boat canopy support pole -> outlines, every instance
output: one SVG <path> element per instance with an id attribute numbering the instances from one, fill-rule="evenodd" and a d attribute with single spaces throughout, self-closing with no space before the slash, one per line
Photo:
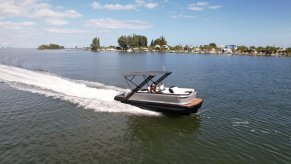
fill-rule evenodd
<path id="1" fill-rule="evenodd" d="M 133 94 L 139 90 L 151 80 L 154 76 L 148 76 L 144 81 L 129 93 L 125 98 L 125 100 L 129 99 Z"/>
<path id="2" fill-rule="evenodd" d="M 130 84 L 129 86 L 128 80 L 130 82 L 137 87 L 138 85 L 133 82 L 132 80 L 133 80 L 135 76 L 131 76 L 133 77 L 130 79 L 126 77 L 125 77 L 127 85 L 128 85 L 131 90 L 132 90 Z"/>
<path id="3" fill-rule="evenodd" d="M 143 75 L 144 80 L 146 80 L 147 76 Z M 148 82 L 149 82 L 148 80 L 146 84 L 149 86 Z M 150 81 L 152 81 L 151 79 Z"/>
<path id="4" fill-rule="evenodd" d="M 158 84 L 163 81 L 166 77 L 170 75 L 172 72 L 168 72 L 166 73 L 157 80 L 156 83 Z"/>

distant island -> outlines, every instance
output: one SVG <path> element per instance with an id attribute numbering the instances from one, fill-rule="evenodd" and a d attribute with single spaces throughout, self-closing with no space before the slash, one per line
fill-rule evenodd
<path id="1" fill-rule="evenodd" d="M 48 45 L 40 45 L 38 48 L 38 50 L 52 49 L 64 49 L 64 46 L 62 46 L 55 44 L 50 44 Z"/>
<path id="2" fill-rule="evenodd" d="M 148 46 L 148 40 L 146 36 L 133 34 L 134 35 L 123 35 L 118 38 L 117 42 L 119 46 L 107 46 L 109 47 L 100 46 L 100 38 L 97 37 L 93 38 L 92 43 L 89 47 L 85 47 L 85 50 L 98 51 L 111 51 L 134 52 L 150 52 L 173 53 L 182 53 L 205 54 L 211 54 L 218 55 L 222 54 L 233 55 L 259 56 L 291 56 L 291 47 L 287 48 L 282 47 L 268 46 L 264 47 L 260 46 L 256 47 L 256 46 L 232 45 L 233 44 L 227 45 L 220 45 L 218 46 L 214 43 L 210 43 L 207 45 L 194 46 L 190 45 L 177 45 L 171 46 L 167 44 L 167 40 L 162 36 L 156 39 L 152 40 Z"/>

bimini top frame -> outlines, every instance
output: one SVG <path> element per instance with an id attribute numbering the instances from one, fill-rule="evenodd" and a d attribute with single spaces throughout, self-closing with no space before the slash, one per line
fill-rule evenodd
<path id="1" fill-rule="evenodd" d="M 155 76 L 164 74 L 168 73 L 172 73 L 168 71 L 147 71 L 145 72 L 133 72 L 126 74 L 122 74 L 126 77 L 133 76 Z"/>
<path id="2" fill-rule="evenodd" d="M 131 92 L 130 94 L 126 96 L 126 100 L 127 99 L 130 97 L 136 92 L 142 88 L 147 84 L 149 86 L 148 82 L 149 84 L 150 80 L 152 83 L 156 83 L 157 85 L 170 75 L 173 72 L 163 71 L 148 71 L 146 72 L 134 72 L 126 74 L 123 75 L 128 85 L 131 90 Z M 133 80 L 136 76 L 142 77 L 144 78 L 144 82 L 143 80 L 140 84 L 136 84 Z M 153 80 L 154 76 L 155 78 L 156 76 L 160 76 L 157 80 Z M 134 85 L 136 87 L 132 89 L 130 83 Z"/>

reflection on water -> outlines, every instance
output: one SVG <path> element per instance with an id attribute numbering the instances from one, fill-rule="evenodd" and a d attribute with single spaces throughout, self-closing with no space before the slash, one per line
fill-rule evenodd
<path id="1" fill-rule="evenodd" d="M 146 163 L 154 163 L 158 161 L 161 163 L 181 163 L 193 161 L 192 156 L 191 158 L 187 157 L 189 155 L 193 153 L 185 153 L 185 151 L 191 151 L 186 145 L 193 144 L 193 138 L 195 137 L 200 126 L 200 116 L 175 117 L 171 117 L 165 116 L 153 118 L 154 117 L 140 117 L 132 116 L 127 118 L 128 127 L 127 132 L 123 138 L 122 142 L 127 143 L 131 151 L 127 155 L 130 159 L 142 158 L 142 161 Z"/>
<path id="2" fill-rule="evenodd" d="M 195 131 L 199 129 L 200 123 L 200 119 L 199 115 L 194 115 L 192 116 L 184 116 L 176 117 L 172 116 L 172 117 L 163 116 L 155 118 L 153 117 L 146 117 L 144 118 L 132 116 L 128 118 L 128 125 L 129 133 L 131 136 L 139 138 L 146 141 L 150 139 L 165 139 L 169 137 L 173 138 L 181 136 L 185 137 L 187 135 L 191 136 L 195 134 Z"/>

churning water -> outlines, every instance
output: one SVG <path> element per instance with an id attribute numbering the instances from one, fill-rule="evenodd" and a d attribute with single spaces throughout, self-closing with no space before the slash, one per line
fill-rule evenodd
<path id="1" fill-rule="evenodd" d="M 59 76 L 54 75 L 47 72 L 38 72 L 16 67 L 4 65 L 0 64 L 0 81 L 8 84 L 12 87 L 24 91 L 28 91 L 33 93 L 37 93 L 45 96 L 67 101 L 71 102 L 85 108 L 93 109 L 98 112 L 121 112 L 126 113 L 141 114 L 158 115 L 158 113 L 145 110 L 129 105 L 114 101 L 114 96 L 121 93 L 125 91 L 125 89 L 120 88 L 112 86 L 107 86 L 103 84 L 96 82 L 83 81 L 79 80 L 79 81 L 68 79 L 63 78 Z"/>

